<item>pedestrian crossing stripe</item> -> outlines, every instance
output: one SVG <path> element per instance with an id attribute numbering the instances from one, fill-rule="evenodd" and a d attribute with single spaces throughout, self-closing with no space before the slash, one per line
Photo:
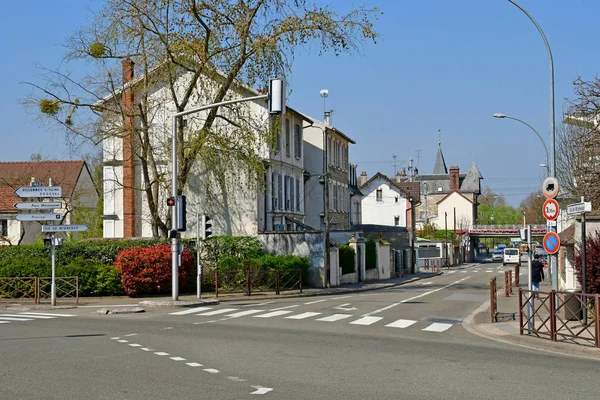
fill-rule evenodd
<path id="1" fill-rule="evenodd" d="M 350 314 L 333 314 L 333 315 L 317 319 L 317 321 L 329 322 L 333 322 L 344 319 L 352 317 L 352 315 Z"/>
<path id="2" fill-rule="evenodd" d="M 350 322 L 350 324 L 361 325 L 365 325 L 367 326 L 379 321 L 380 320 L 384 318 L 382 317 L 366 316 L 352 322 Z"/>
<path id="3" fill-rule="evenodd" d="M 304 313 L 303 313 L 296 315 L 284 317 L 284 318 L 289 319 L 296 319 L 298 320 L 312 317 L 322 314 L 318 312 L 306 312 Z"/>
<path id="4" fill-rule="evenodd" d="M 282 310 L 277 310 L 279 311 L 268 312 L 270 313 L 253 316 L 256 318 L 270 318 L 287 314 L 292 313 L 292 311 Z"/>
<path id="5" fill-rule="evenodd" d="M 389 324 L 385 325 L 386 327 L 399 328 L 405 328 L 410 326 L 416 323 L 418 321 L 410 320 L 400 319 L 398 320 L 393 322 Z"/>

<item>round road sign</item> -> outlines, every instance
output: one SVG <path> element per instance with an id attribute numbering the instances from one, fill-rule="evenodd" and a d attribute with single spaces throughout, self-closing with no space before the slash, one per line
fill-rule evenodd
<path id="1" fill-rule="evenodd" d="M 559 190 L 558 181 L 556 178 L 552 177 L 547 177 L 544 181 L 542 185 L 542 191 L 545 197 L 551 199 L 556 197 L 557 195 Z"/>
<path id="2" fill-rule="evenodd" d="M 559 214 L 559 206 L 556 200 L 552 199 L 547 199 L 544 203 L 542 209 L 543 215 L 548 221 L 552 221 L 556 220 Z"/>
<path id="3" fill-rule="evenodd" d="M 552 232 L 547 232 L 543 239 L 543 246 L 545 250 L 548 254 L 555 254 L 559 249 L 560 245 L 560 241 L 559 237 L 556 233 Z"/>

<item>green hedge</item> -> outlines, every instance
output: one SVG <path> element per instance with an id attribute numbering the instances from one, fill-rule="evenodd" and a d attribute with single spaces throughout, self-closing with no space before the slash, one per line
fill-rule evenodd
<path id="1" fill-rule="evenodd" d="M 377 250 L 376 243 L 373 239 L 369 239 L 366 243 L 366 252 L 365 250 L 366 266 L 365 264 L 366 269 L 373 269 L 377 268 Z"/>
<path id="2" fill-rule="evenodd" d="M 302 270 L 303 283 L 308 282 L 308 273 L 311 264 L 309 258 L 291 255 L 280 255 L 264 254 L 258 257 L 244 259 L 237 257 L 222 257 L 217 263 L 217 270 L 221 271 L 242 270 L 249 270 L 253 272 L 260 270 L 277 270 L 281 271 L 298 270 Z"/>
<path id="3" fill-rule="evenodd" d="M 212 237 L 201 243 L 201 258 L 203 266 L 209 268 L 216 268 L 218 263 L 223 259 L 232 257 L 240 259 L 255 259 L 265 254 L 260 241 L 255 237 L 239 237 L 220 236 L 216 237 Z"/>
<path id="4" fill-rule="evenodd" d="M 355 252 L 353 248 L 348 245 L 339 245 L 339 261 L 342 268 L 342 274 L 348 274 L 356 272 Z"/>

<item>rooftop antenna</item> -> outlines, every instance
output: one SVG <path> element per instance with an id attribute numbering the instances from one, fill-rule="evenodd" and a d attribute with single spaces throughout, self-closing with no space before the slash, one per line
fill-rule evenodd
<path id="1" fill-rule="evenodd" d="M 441 129 L 438 129 L 438 147 L 442 148 L 441 147 Z"/>
<path id="2" fill-rule="evenodd" d="M 416 168 L 417 167 L 420 165 L 420 153 L 422 150 L 423 149 L 419 149 L 415 150 L 417 154 Z"/>
<path id="3" fill-rule="evenodd" d="M 411 156 L 409 159 L 409 165 L 408 169 L 410 178 L 411 176 L 411 181 L 412 181 L 414 177 L 413 164 L 413 160 Z"/>
<path id="4" fill-rule="evenodd" d="M 393 156 L 393 163 L 394 173 L 394 177 L 395 177 L 397 173 L 397 169 L 396 168 L 397 166 L 396 161 L 397 155 L 393 155 L 392 158 Z"/>

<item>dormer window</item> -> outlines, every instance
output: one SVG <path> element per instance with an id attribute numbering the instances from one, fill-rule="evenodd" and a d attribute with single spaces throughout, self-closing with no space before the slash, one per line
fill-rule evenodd
<path id="1" fill-rule="evenodd" d="M 377 189 L 376 192 L 376 201 L 381 202 L 383 201 L 382 193 L 382 189 Z"/>

